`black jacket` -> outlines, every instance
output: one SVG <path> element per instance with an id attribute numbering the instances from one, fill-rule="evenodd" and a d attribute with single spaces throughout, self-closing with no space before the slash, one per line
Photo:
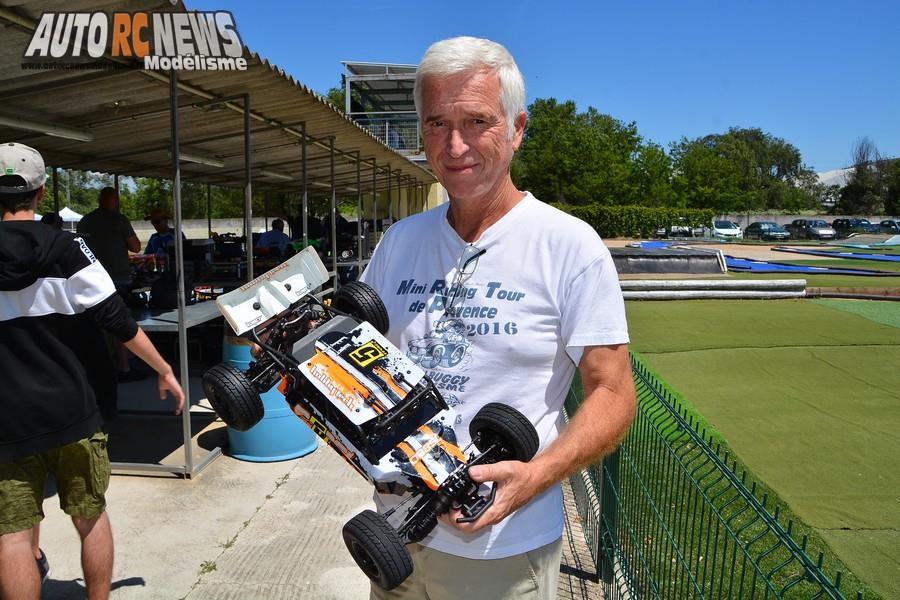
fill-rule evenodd
<path id="1" fill-rule="evenodd" d="M 137 332 L 137 326 L 106 272 L 81 239 L 42 223 L 26 221 L 0 221 L 0 461 L 11 461 L 70 443 L 97 432 L 101 422 L 94 396 L 79 357 L 86 327 L 101 326 L 123 341 L 131 340 Z"/>

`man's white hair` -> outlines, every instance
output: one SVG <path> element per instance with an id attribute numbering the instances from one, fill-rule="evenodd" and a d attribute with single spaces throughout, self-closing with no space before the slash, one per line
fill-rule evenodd
<path id="1" fill-rule="evenodd" d="M 516 115 L 525 111 L 525 86 L 523 77 L 510 53 L 501 45 L 490 40 L 465 36 L 461 36 L 436 42 L 427 50 L 418 66 L 415 83 L 414 98 L 419 119 L 423 121 L 422 106 L 423 83 L 425 78 L 433 76 L 449 76 L 466 72 L 476 72 L 483 69 L 487 69 L 498 76 L 501 89 L 501 103 L 506 120 L 508 138 L 512 139 Z"/>

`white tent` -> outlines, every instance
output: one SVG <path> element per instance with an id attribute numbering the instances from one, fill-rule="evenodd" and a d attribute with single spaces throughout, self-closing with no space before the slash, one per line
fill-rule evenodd
<path id="1" fill-rule="evenodd" d="M 67 207 L 63 207 L 59 212 L 60 217 L 62 218 L 64 222 L 76 222 L 80 221 L 83 216 Z"/>

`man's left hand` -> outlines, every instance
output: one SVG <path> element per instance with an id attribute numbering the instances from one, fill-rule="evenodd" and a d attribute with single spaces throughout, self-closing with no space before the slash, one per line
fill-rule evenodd
<path id="1" fill-rule="evenodd" d="M 488 465 L 476 465 L 470 468 L 469 475 L 475 483 L 492 482 L 496 488 L 496 494 L 493 504 L 474 522 L 458 523 L 456 519 L 464 515 L 459 509 L 451 509 L 444 517 L 444 522 L 465 533 L 473 533 L 484 527 L 498 523 L 530 501 L 540 490 L 532 468 L 526 463 L 518 461 L 503 461 Z"/>

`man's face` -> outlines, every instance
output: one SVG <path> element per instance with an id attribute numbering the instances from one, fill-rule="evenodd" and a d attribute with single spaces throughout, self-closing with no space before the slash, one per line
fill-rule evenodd
<path id="1" fill-rule="evenodd" d="M 165 234 L 168 230 L 168 220 L 164 217 L 158 217 L 151 220 L 151 222 L 158 234 Z"/>
<path id="2" fill-rule="evenodd" d="M 489 194 L 500 190 L 508 175 L 509 164 L 514 151 L 520 145 L 525 122 L 524 112 L 516 119 L 512 140 L 508 138 L 507 125 L 500 99 L 500 81 L 495 74 L 483 71 L 456 74 L 449 77 L 426 77 L 423 82 L 422 102 L 423 132 L 426 156 L 433 171 L 452 199 L 460 200 L 485 198 Z"/>

